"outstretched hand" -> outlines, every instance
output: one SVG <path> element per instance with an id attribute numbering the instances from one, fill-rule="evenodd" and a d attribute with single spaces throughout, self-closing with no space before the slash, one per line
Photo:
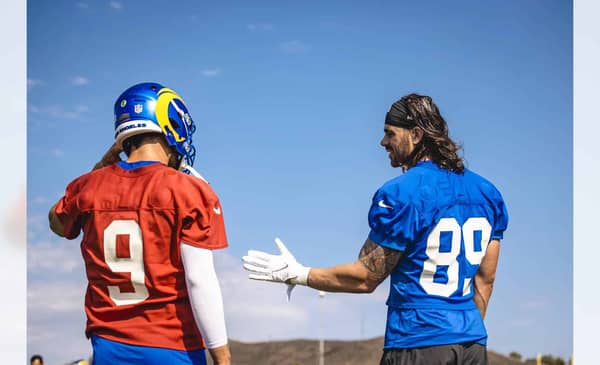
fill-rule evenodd
<path id="1" fill-rule="evenodd" d="M 299 263 L 279 238 L 275 238 L 275 243 L 280 251 L 280 255 L 273 255 L 261 251 L 251 250 L 242 259 L 244 263 L 243 268 L 250 272 L 249 279 L 256 280 L 287 283 L 287 298 L 290 299 L 291 293 L 296 284 L 307 285 L 308 274 L 310 270 L 310 267 L 305 267 Z"/>

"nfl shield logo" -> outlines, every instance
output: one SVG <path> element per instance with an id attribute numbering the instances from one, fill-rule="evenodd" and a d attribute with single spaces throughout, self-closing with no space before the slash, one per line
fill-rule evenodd
<path id="1" fill-rule="evenodd" d="M 141 113 L 143 109 L 143 108 L 142 104 L 135 104 L 134 107 L 134 112 L 137 113 Z"/>

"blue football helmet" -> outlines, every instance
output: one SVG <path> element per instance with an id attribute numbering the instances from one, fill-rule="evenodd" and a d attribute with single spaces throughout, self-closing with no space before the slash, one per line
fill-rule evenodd
<path id="1" fill-rule="evenodd" d="M 193 165 L 195 154 L 195 148 L 192 143 L 192 135 L 195 131 L 195 125 L 183 100 L 174 90 L 167 88 L 160 84 L 148 82 L 137 84 L 127 89 L 119 96 L 114 105 L 115 125 L 115 143 L 123 149 L 123 141 L 132 136 L 150 132 L 162 133 L 168 144 L 174 148 L 186 164 Z"/>

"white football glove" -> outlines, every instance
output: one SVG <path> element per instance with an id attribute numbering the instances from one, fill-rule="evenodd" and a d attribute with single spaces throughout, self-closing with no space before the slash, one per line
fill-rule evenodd
<path id="1" fill-rule="evenodd" d="M 307 285 L 308 274 L 311 267 L 306 267 L 297 262 L 295 258 L 279 238 L 275 238 L 275 242 L 281 254 L 279 255 L 272 255 L 261 251 L 249 250 L 248 255 L 243 257 L 244 269 L 252 273 L 248 275 L 249 279 L 276 282 L 287 283 L 287 299 L 290 300 L 291 293 L 296 284 L 303 285 Z"/>

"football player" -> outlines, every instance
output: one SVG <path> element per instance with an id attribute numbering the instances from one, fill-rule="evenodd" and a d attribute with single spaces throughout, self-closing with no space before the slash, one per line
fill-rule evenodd
<path id="1" fill-rule="evenodd" d="M 487 364 L 486 331 L 483 321 L 494 283 L 500 245 L 509 218 L 501 193 L 487 180 L 464 167 L 463 160 L 457 155 L 458 145 L 448 136 L 448 126 L 430 97 L 410 93 L 394 103 L 385 117 L 384 134 L 380 144 L 387 150 L 392 167 L 401 167 L 405 173 L 386 182 L 374 195 L 368 217 L 370 232 L 355 262 L 324 268 L 311 268 L 300 265 L 280 240 L 276 239 L 281 255 L 275 255 L 251 250 L 243 259 L 245 268 L 251 272 L 250 279 L 288 283 L 288 296 L 295 284 L 306 285 L 322 291 L 370 293 L 387 277 L 391 277 L 383 355 L 380 363 L 388 365 Z"/>
<path id="2" fill-rule="evenodd" d="M 43 365 L 44 363 L 42 356 L 35 354 L 37 355 L 33 355 L 30 359 L 30 365 Z"/>
<path id="3" fill-rule="evenodd" d="M 206 364 L 205 347 L 216 364 L 231 364 L 226 331 L 221 291 L 214 268 L 212 250 L 228 247 L 222 209 L 216 194 L 204 179 L 188 175 L 178 170 L 192 171 L 195 151 L 192 141 L 195 125 L 182 98 L 173 90 L 156 83 L 140 83 L 125 90 L 115 102 L 115 142 L 92 171 L 77 178 L 68 185 L 64 196 L 49 210 L 50 229 L 62 238 L 75 239 L 83 231 L 81 249 L 88 281 L 85 303 L 87 319 L 86 336 L 92 340 L 94 365 L 115 364 Z M 119 155 L 122 150 L 127 156 L 127 161 L 121 161 Z"/>

